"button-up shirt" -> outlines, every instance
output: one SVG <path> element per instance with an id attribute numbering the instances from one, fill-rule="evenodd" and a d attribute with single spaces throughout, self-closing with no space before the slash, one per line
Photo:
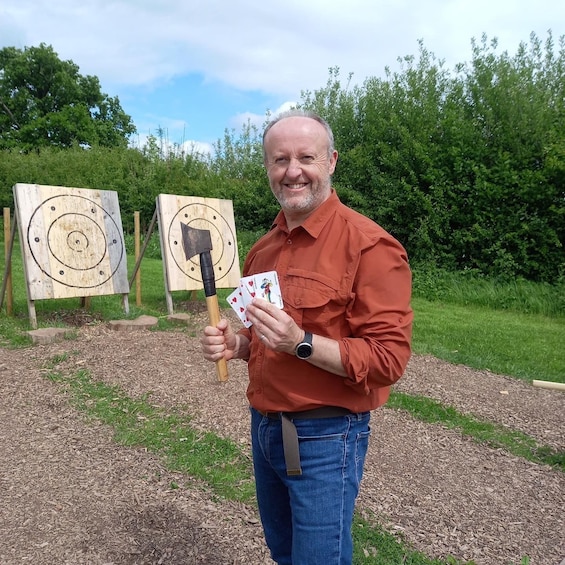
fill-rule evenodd
<path id="1" fill-rule="evenodd" d="M 303 330 L 338 341 L 342 364 L 348 374 L 345 378 L 329 372 L 287 353 L 273 351 L 260 341 L 252 330 L 244 329 L 240 332 L 250 340 L 248 400 L 254 408 L 264 411 L 299 411 L 324 406 L 342 406 L 356 413 L 371 410 L 387 402 L 390 386 L 401 377 L 409 360 L 413 313 L 410 306 L 411 274 L 405 250 L 400 243 L 376 223 L 341 203 L 333 189 L 331 196 L 298 227 L 289 232 L 282 210 L 277 216 L 271 230 L 252 247 L 244 263 L 243 274 L 249 275 L 272 270 L 277 270 L 285 310 Z"/>

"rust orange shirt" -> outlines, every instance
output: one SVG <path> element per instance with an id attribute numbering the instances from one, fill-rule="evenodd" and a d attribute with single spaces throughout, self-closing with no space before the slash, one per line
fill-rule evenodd
<path id="1" fill-rule="evenodd" d="M 266 347 L 251 330 L 241 330 L 250 340 L 248 399 L 254 408 L 264 411 L 299 411 L 324 406 L 341 406 L 356 412 L 372 410 L 387 401 L 390 386 L 402 376 L 410 356 L 410 345 L 413 314 L 410 306 L 411 288 L 411 273 L 405 251 L 399 242 L 373 221 L 342 204 L 333 189 L 331 196 L 299 227 L 289 233 L 283 213 L 278 214 L 272 229 L 253 246 L 244 263 L 244 276 L 271 270 L 277 270 L 285 310 L 302 329 L 337 340 L 343 365 L 348 373 L 346 378 L 330 373 L 292 355 L 276 352 Z"/>

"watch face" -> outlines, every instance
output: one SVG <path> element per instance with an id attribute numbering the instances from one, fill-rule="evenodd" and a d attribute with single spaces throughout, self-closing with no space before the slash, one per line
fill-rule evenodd
<path id="1" fill-rule="evenodd" d="M 312 353 L 312 347 L 310 344 L 306 343 L 302 343 L 297 347 L 296 352 L 296 356 L 300 358 L 301 359 L 307 359 Z"/>

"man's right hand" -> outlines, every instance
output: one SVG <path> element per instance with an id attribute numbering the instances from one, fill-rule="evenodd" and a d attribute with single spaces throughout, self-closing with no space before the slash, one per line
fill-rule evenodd
<path id="1" fill-rule="evenodd" d="M 204 358 L 211 362 L 215 362 L 223 358 L 228 361 L 234 358 L 246 358 L 248 355 L 248 343 L 245 337 L 235 333 L 229 323 L 226 319 L 221 319 L 216 327 L 208 326 L 204 327 L 204 333 L 200 340 Z"/>

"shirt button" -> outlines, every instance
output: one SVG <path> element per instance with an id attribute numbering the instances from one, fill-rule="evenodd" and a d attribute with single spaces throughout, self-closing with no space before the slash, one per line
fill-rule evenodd
<path id="1" fill-rule="evenodd" d="M 287 239 L 287 244 L 291 245 L 292 243 L 292 239 L 288 238 L 290 239 Z"/>

